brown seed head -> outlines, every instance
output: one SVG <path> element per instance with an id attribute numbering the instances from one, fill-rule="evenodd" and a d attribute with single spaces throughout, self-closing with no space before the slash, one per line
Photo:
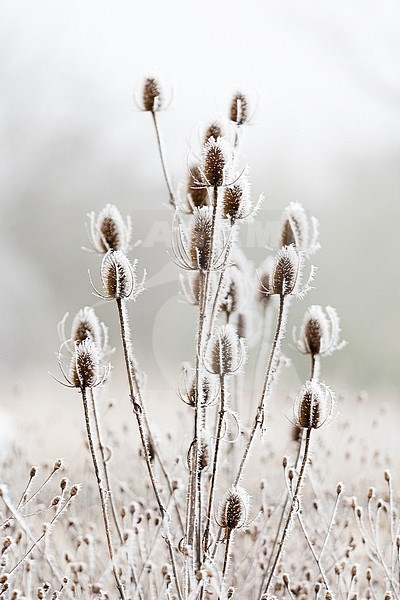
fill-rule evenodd
<path id="1" fill-rule="evenodd" d="M 97 348 L 91 340 L 87 339 L 82 342 L 75 344 L 75 350 L 70 363 L 70 382 L 76 387 L 81 389 L 88 388 L 92 388 L 99 384 L 101 377 L 101 371 L 99 354 Z"/>
<path id="2" fill-rule="evenodd" d="M 249 504 L 249 497 L 246 491 L 240 487 L 230 489 L 220 507 L 220 523 L 223 528 L 230 530 L 238 529 L 245 526 L 248 518 Z"/>
<path id="3" fill-rule="evenodd" d="M 163 105 L 160 83 L 153 77 L 147 77 L 144 82 L 143 89 L 142 101 L 143 107 L 145 111 L 154 112 L 162 109 Z"/>
<path id="4" fill-rule="evenodd" d="M 192 164 L 189 169 L 189 172 L 187 184 L 187 193 L 188 197 L 187 208 L 192 213 L 194 208 L 199 208 L 203 206 L 207 206 L 208 202 L 208 194 L 207 189 L 204 185 L 203 179 L 202 175 L 201 170 L 198 164 Z"/>
<path id="5" fill-rule="evenodd" d="M 109 250 L 128 252 L 131 235 L 131 223 L 129 217 L 125 223 L 118 209 L 113 204 L 107 204 L 98 215 L 97 220 L 94 213 L 90 213 L 90 235 L 92 244 L 95 250 L 100 254 L 106 254 Z"/>
<path id="6" fill-rule="evenodd" d="M 229 166 L 231 152 L 227 143 L 223 138 L 210 138 L 204 146 L 203 155 L 203 163 L 202 167 L 203 183 L 208 186 L 215 188 L 222 187 L 225 183 L 226 172 Z"/>
<path id="7" fill-rule="evenodd" d="M 276 255 L 275 261 L 269 284 L 270 294 L 288 295 L 295 293 L 301 281 L 301 276 L 303 265 L 303 258 L 296 250 L 293 245 L 283 247 Z"/>
<path id="8" fill-rule="evenodd" d="M 243 125 L 248 119 L 248 102 L 246 96 L 240 92 L 236 92 L 232 100 L 230 111 L 230 120 L 238 125 Z"/>
<path id="9" fill-rule="evenodd" d="M 138 291 L 138 286 L 135 268 L 123 252 L 118 251 L 107 253 L 103 259 L 101 267 L 101 277 L 106 299 L 129 299 L 134 297 Z"/>
<path id="10" fill-rule="evenodd" d="M 189 253 L 193 268 L 204 271 L 208 268 L 211 257 L 212 216 L 211 211 L 209 207 L 203 207 L 194 211 L 189 224 Z"/>
<path id="11" fill-rule="evenodd" d="M 236 332 L 232 325 L 226 325 L 217 328 L 210 342 L 209 353 L 209 370 L 213 373 L 221 376 L 234 374 L 239 369 L 244 360 L 244 348 L 240 341 Z"/>
<path id="12" fill-rule="evenodd" d="M 333 410 L 333 395 L 330 389 L 326 386 L 314 380 L 305 383 L 301 390 L 299 395 L 296 400 L 294 407 L 295 422 L 299 427 L 307 429 L 318 429 L 329 421 Z"/>
<path id="13" fill-rule="evenodd" d="M 87 339 L 89 339 L 94 342 L 99 349 L 101 346 L 102 328 L 99 320 L 93 308 L 89 307 L 83 307 L 76 315 L 72 324 L 71 333 L 71 339 L 73 343 L 78 342 L 79 343 Z"/>

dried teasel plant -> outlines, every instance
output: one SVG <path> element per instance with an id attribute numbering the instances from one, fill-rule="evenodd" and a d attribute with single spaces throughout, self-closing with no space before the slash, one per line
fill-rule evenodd
<path id="1" fill-rule="evenodd" d="M 0 593 L 5 598 L 94 598 L 206 600 L 233 598 L 310 598 L 314 599 L 400 597 L 399 568 L 400 526 L 394 477 L 382 450 L 374 452 L 365 441 L 356 448 L 348 427 L 337 418 L 333 393 L 320 381 L 320 359 L 343 347 L 336 310 L 314 304 L 307 309 L 298 334 L 293 333 L 299 360 L 309 360 L 309 376 L 293 403 L 294 438 L 284 429 L 285 397 L 277 393 L 278 411 L 273 400 L 277 371 L 282 359 L 291 305 L 310 291 L 316 269 L 308 261 L 319 246 L 317 221 L 294 201 L 284 210 L 275 252 L 264 248 L 259 270 L 246 257 L 242 231 L 256 219 L 260 201 L 253 201 L 249 168 L 240 166 L 241 132 L 250 119 L 250 98 L 241 92 L 234 95 L 227 117 L 231 125 L 210 118 L 188 170 L 178 202 L 167 171 L 165 151 L 161 143 L 158 118 L 168 105 L 159 79 L 149 76 L 142 85 L 138 104 L 143 111 L 152 114 L 169 201 L 175 210 L 172 222 L 172 259 L 180 270 L 182 297 L 192 306 L 194 348 L 176 379 L 180 410 L 172 426 L 159 417 L 156 403 L 168 401 L 148 387 L 136 354 L 143 340 L 136 335 L 134 303 L 145 290 L 145 274 L 139 277 L 137 261 L 131 257 L 131 225 L 111 203 L 97 214 L 91 213 L 89 227 L 92 249 L 98 254 L 101 287 L 94 289 L 100 315 L 104 299 L 115 309 L 119 331 L 110 331 L 116 354 L 122 356 L 127 385 L 125 411 L 128 406 L 135 428 L 129 427 L 128 416 L 114 432 L 107 411 L 99 411 L 100 394 L 108 398 L 110 382 L 108 330 L 90 306 L 78 311 L 67 334 L 67 316 L 61 321 L 59 362 L 66 387 L 75 388 L 83 400 L 88 451 L 85 461 L 91 461 L 94 477 L 85 477 L 84 494 L 98 497 L 100 506 L 74 503 L 79 490 L 64 476 L 48 502 L 40 501 L 62 467 L 62 461 L 55 462 L 43 484 L 35 488 L 39 471 L 32 467 L 20 498 L 13 502 L 7 486 L 0 486 L 1 521 L 5 539 L 1 540 Z M 344 460 L 349 464 L 351 452 L 361 463 L 379 466 L 382 481 L 359 499 L 351 494 L 352 484 L 324 482 L 338 461 L 339 443 L 333 442 L 328 425 L 344 438 Z M 43 514 L 48 524 L 35 536 L 29 518 L 38 524 Z M 62 538 L 50 535 L 53 525 L 66 527 Z M 174 324 L 174 343 L 180 343 L 180 320 Z M 255 358 L 262 376 L 258 378 L 250 373 Z M 148 407 L 155 406 L 155 421 Z"/>

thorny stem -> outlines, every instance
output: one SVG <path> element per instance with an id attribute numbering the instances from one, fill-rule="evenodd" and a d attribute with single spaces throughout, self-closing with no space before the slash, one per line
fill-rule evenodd
<path id="1" fill-rule="evenodd" d="M 281 513 L 280 518 L 276 532 L 269 559 L 261 585 L 260 594 L 264 584 L 272 559 L 278 541 L 286 510 L 289 499 L 289 495 L 290 494 L 286 493 L 286 497 L 283 505 Z M 301 451 L 303 443 L 303 435 L 304 431 L 301 429 L 299 437 L 296 457 L 295 464 L 295 469 L 297 472 L 300 463 Z M 311 356 L 311 370 L 310 379 L 313 380 L 315 376 L 316 361 L 316 357 L 313 353 Z"/>
<path id="2" fill-rule="evenodd" d="M 210 245 L 210 253 L 205 276 L 204 286 L 199 313 L 199 321 L 197 339 L 196 366 L 196 390 L 195 413 L 195 428 L 193 444 L 193 449 L 196 458 L 195 462 L 193 478 L 194 484 L 192 487 L 191 493 L 194 498 L 194 503 L 195 509 L 189 517 L 189 527 L 188 544 L 196 548 L 195 559 L 195 566 L 198 570 L 200 566 L 202 533 L 201 532 L 201 514 L 199 513 L 201 500 L 196 482 L 199 482 L 201 475 L 201 445 L 199 441 L 202 429 L 205 425 L 206 410 L 202 405 L 202 401 L 201 378 L 202 380 L 204 346 L 203 342 L 204 328 L 206 316 L 211 272 L 213 265 L 214 249 L 218 201 L 218 187 L 213 188 L 213 202 L 212 223 Z M 193 463 L 190 468 L 193 469 Z"/>
<path id="3" fill-rule="evenodd" d="M 105 481 L 107 490 L 107 494 L 110 500 L 111 512 L 121 545 L 124 542 L 120 525 L 118 519 L 113 494 L 111 488 L 106 457 L 105 454 L 103 441 L 101 436 L 100 427 L 93 388 L 90 389 L 91 406 L 95 427 L 102 463 Z"/>
<path id="4" fill-rule="evenodd" d="M 232 246 L 233 238 L 232 240 L 233 233 L 233 229 L 234 225 L 232 225 L 225 251 L 224 261 L 222 266 L 218 284 L 213 304 L 210 321 L 208 329 L 207 339 L 206 343 L 211 337 L 216 316 L 220 303 L 220 294 L 222 289 L 227 266 Z"/>
<path id="5" fill-rule="evenodd" d="M 145 429 L 144 414 L 144 408 L 142 400 L 135 393 L 132 371 L 132 360 L 127 333 L 129 331 L 128 316 L 122 299 L 116 299 L 117 304 L 124 355 L 125 362 L 129 386 L 130 398 L 136 418 L 144 456 L 151 483 L 155 496 L 164 524 L 164 531 L 165 539 L 168 549 L 176 587 L 179 598 L 183 600 L 180 588 L 179 580 L 177 574 L 177 569 L 168 522 L 170 518 L 168 513 L 163 503 L 156 479 L 149 452 L 149 444 Z"/>
<path id="6" fill-rule="evenodd" d="M 213 457 L 212 474 L 210 483 L 210 487 L 205 531 L 204 535 L 203 550 L 203 561 L 205 561 L 208 549 L 211 521 L 213 513 L 213 509 L 215 492 L 215 485 L 217 476 L 220 445 L 225 414 L 225 376 L 221 374 L 220 381 L 220 406 L 218 422 L 216 433 L 216 437 L 214 453 Z"/>
<path id="7" fill-rule="evenodd" d="M 121 600 L 125 600 L 126 597 L 119 577 L 115 559 L 110 526 L 107 510 L 106 495 L 102 485 L 99 466 L 95 451 L 91 429 L 88 403 L 86 393 L 86 388 L 82 388 L 81 391 L 84 409 L 86 430 L 89 444 L 90 451 L 92 458 L 94 470 L 98 487 L 104 524 L 107 541 L 108 550 L 112 566 L 115 581 Z"/>
<path id="8" fill-rule="evenodd" d="M 233 537 L 233 531 L 230 529 L 227 530 L 226 539 L 226 545 L 225 549 L 223 565 L 222 572 L 222 589 L 224 590 L 225 586 L 225 582 L 229 567 L 230 545 L 231 542 Z"/>
<path id="9" fill-rule="evenodd" d="M 173 502 L 181 530 L 183 533 L 184 528 L 180 512 L 174 493 L 171 480 L 157 445 L 151 432 L 151 429 L 143 403 L 142 398 L 142 393 L 139 376 L 132 356 L 130 358 L 130 363 L 133 383 L 136 389 L 136 394 L 141 404 L 144 422 L 146 429 L 146 434 L 149 439 L 162 472 L 167 484 L 170 496 Z"/>
<path id="10" fill-rule="evenodd" d="M 262 392 L 254 420 L 253 426 L 247 443 L 244 452 L 234 484 L 237 487 L 243 474 L 250 451 L 252 447 L 257 429 L 263 426 L 266 404 L 268 404 L 270 392 L 278 360 L 281 342 L 284 334 L 285 296 L 281 294 L 280 299 L 279 310 L 276 328 L 272 347 L 266 371 Z"/>
<path id="11" fill-rule="evenodd" d="M 165 181 L 168 189 L 169 197 L 169 202 L 174 208 L 176 205 L 176 201 L 169 178 L 163 151 L 160 133 L 157 119 L 156 115 L 156 111 L 151 111 L 151 113 L 155 129 L 156 134 L 159 153 L 163 172 Z"/>
<path id="12" fill-rule="evenodd" d="M 308 427 L 306 435 L 304 454 L 295 490 L 285 525 L 274 562 L 266 584 L 265 591 L 268 594 L 269 589 L 281 556 L 283 549 L 290 527 L 295 509 L 298 501 L 308 459 L 310 445 L 311 433 L 312 429 Z"/>

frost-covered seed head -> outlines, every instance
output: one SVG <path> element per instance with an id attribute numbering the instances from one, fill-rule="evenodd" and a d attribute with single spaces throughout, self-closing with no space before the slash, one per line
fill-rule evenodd
<path id="1" fill-rule="evenodd" d="M 98 318 L 93 308 L 89 307 L 85 307 L 79 310 L 73 321 L 71 331 L 71 339 L 73 343 L 78 342 L 79 343 L 87 339 L 89 339 L 99 347 L 101 346 L 102 329 Z"/>
<path id="2" fill-rule="evenodd" d="M 190 166 L 187 184 L 188 205 L 187 208 L 192 213 L 194 208 L 199 208 L 203 206 L 207 206 L 208 202 L 208 194 L 207 189 L 204 185 L 201 170 L 198 164 L 194 164 Z"/>
<path id="3" fill-rule="evenodd" d="M 208 142 L 210 138 L 214 138 L 215 140 L 221 137 L 223 137 L 224 134 L 222 126 L 220 122 L 218 121 L 213 121 L 207 128 L 204 135 L 204 145 Z"/>
<path id="4" fill-rule="evenodd" d="M 311 219 L 311 226 L 304 208 L 300 203 L 293 202 L 284 210 L 282 221 L 280 239 L 280 243 L 281 247 L 294 245 L 297 250 L 309 254 L 314 253 L 319 247 L 317 242 L 318 236 L 318 221 L 314 218 Z"/>
<path id="5" fill-rule="evenodd" d="M 105 208 L 100 212 L 96 220 L 94 212 L 90 216 L 90 227 L 91 241 L 94 248 L 99 254 L 105 254 L 110 250 L 128 252 L 131 235 L 131 225 L 129 217 L 125 223 L 118 209 L 113 204 L 107 204 Z"/>
<path id="6" fill-rule="evenodd" d="M 203 153 L 203 160 L 202 169 L 204 184 L 211 187 L 216 188 L 223 186 L 225 182 L 226 173 L 230 160 L 230 150 L 228 144 L 224 139 L 220 137 L 216 139 L 211 137 L 204 146 Z"/>
<path id="7" fill-rule="evenodd" d="M 307 429 L 317 429 L 329 422 L 333 411 L 333 403 L 334 399 L 333 394 L 327 386 L 316 381 L 312 380 L 305 383 L 302 388 L 295 402 L 294 408 L 295 424 L 299 427 Z"/>
<path id="8" fill-rule="evenodd" d="M 246 491 L 240 487 L 233 487 L 227 494 L 220 506 L 220 514 L 219 518 L 220 524 L 224 529 L 233 530 L 238 529 L 245 526 L 248 520 L 249 504 L 249 497 Z"/>
<path id="9" fill-rule="evenodd" d="M 251 197 L 251 187 L 246 176 L 244 174 L 238 181 L 231 185 L 226 187 L 224 190 L 222 202 L 222 213 L 225 218 L 229 218 L 234 221 L 248 217 L 251 213 L 252 208 Z"/>
<path id="10" fill-rule="evenodd" d="M 248 102 L 246 96 L 240 92 L 236 92 L 232 100 L 230 111 L 230 120 L 238 125 L 243 125 L 248 119 Z"/>
<path id="11" fill-rule="evenodd" d="M 110 299 L 129 299 L 134 295 L 137 288 L 137 280 L 134 268 L 127 257 L 123 252 L 117 251 L 106 254 L 102 262 L 101 269 L 101 277 L 106 297 Z"/>
<path id="12" fill-rule="evenodd" d="M 142 97 L 142 101 L 143 107 L 145 111 L 154 112 L 162 109 L 163 103 L 160 83 L 153 77 L 147 77 L 144 82 L 143 89 Z"/>
<path id="13" fill-rule="evenodd" d="M 274 268 L 274 261 L 272 257 L 267 257 L 267 258 L 260 267 L 258 275 L 259 281 L 259 286 L 257 292 L 256 300 L 263 305 L 268 304 L 271 298 L 272 293 L 271 288 L 271 275 Z"/>
<path id="14" fill-rule="evenodd" d="M 300 284 L 303 265 L 303 258 L 292 245 L 285 246 L 276 254 L 274 267 L 273 268 L 269 284 L 270 294 L 289 295 L 295 293 Z"/>
<path id="15" fill-rule="evenodd" d="M 206 375 L 202 379 L 200 385 L 200 396 L 201 394 L 200 402 L 203 406 L 206 405 L 212 401 L 215 395 L 215 387 L 214 383 L 210 377 Z M 181 393 L 181 397 L 183 396 L 185 401 L 192 407 L 196 407 L 196 379 L 194 371 L 186 385 L 185 393 Z"/>
<path id="16" fill-rule="evenodd" d="M 87 339 L 82 342 L 75 344 L 75 350 L 71 360 L 70 369 L 70 382 L 76 387 L 82 389 L 95 387 L 99 382 L 101 378 L 100 375 L 101 370 L 99 354 L 96 346 L 91 339 Z"/>
<path id="17" fill-rule="evenodd" d="M 211 209 L 208 206 L 195 210 L 191 218 L 188 235 L 189 239 L 189 254 L 193 268 L 197 268 L 203 271 L 208 268 L 211 256 L 212 219 Z"/>
<path id="18" fill-rule="evenodd" d="M 232 265 L 226 272 L 226 283 L 224 292 L 222 298 L 220 307 L 222 311 L 229 315 L 239 310 L 245 304 L 247 293 L 247 283 L 243 274 L 239 268 L 235 265 Z"/>
<path id="19" fill-rule="evenodd" d="M 299 338 L 296 342 L 298 348 L 303 354 L 320 355 L 327 355 L 342 348 L 346 342 L 340 342 L 340 325 L 339 318 L 335 310 L 329 306 L 324 310 L 320 305 L 312 305 L 306 311 L 300 331 Z"/>
<path id="20" fill-rule="evenodd" d="M 244 360 L 244 349 L 235 330 L 232 325 L 226 325 L 217 328 L 210 342 L 209 353 L 209 358 L 210 372 L 221 376 L 233 374 L 239 369 Z"/>

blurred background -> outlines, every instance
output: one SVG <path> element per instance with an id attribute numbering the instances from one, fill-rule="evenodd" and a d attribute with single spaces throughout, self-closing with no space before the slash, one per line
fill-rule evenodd
<path id="1" fill-rule="evenodd" d="M 143 242 L 131 253 L 149 273 L 148 290 L 130 309 L 137 355 L 148 377 L 152 405 L 167 414 L 178 405 L 175 393 L 182 361 L 193 359 L 194 309 L 179 302 L 178 269 L 168 258 L 171 217 L 150 116 L 137 108 L 134 94 L 146 74 L 161 75 L 171 106 L 159 116 L 168 165 L 175 187 L 184 179 L 190 154 L 198 152 L 203 129 L 211 119 L 227 116 L 232 94 L 240 88 L 249 94 L 253 117 L 243 136 L 242 163 L 250 165 L 254 194 L 265 193 L 266 201 L 255 223 L 243 232 L 243 245 L 256 266 L 268 255 L 265 245 L 274 245 L 281 212 L 290 201 L 299 201 L 320 220 L 322 248 L 313 261 L 319 268 L 313 292 L 304 300 L 294 302 L 287 331 L 300 322 L 308 303 L 331 304 L 338 310 L 348 347 L 325 361 L 323 376 L 339 392 L 367 389 L 373 398 L 394 403 L 398 402 L 400 351 L 399 269 L 400 175 L 400 5 L 399 0 L 338 0 L 331 2 L 318 0 L 162 1 L 46 0 L 2 0 L 0 11 L 0 82 L 1 184 L 0 257 L 3 280 L 0 298 L 0 378 L 2 437 L 12 436 L 16 427 L 37 427 L 37 438 L 43 443 L 42 428 L 46 428 L 47 449 L 64 448 L 66 423 L 82 428 L 81 407 L 76 394 L 57 385 L 47 373 L 56 373 L 57 323 L 67 311 L 73 316 L 82 305 L 97 305 L 99 316 L 116 332 L 116 311 L 93 298 L 87 272 L 88 268 L 97 282 L 99 258 L 80 249 L 89 244 L 85 228 L 86 214 L 111 202 L 133 218 L 133 238 Z M 308 364 L 290 348 L 286 349 L 293 362 L 279 383 L 282 394 L 295 390 L 308 374 Z M 122 369 L 116 368 L 110 394 L 118 401 L 126 402 Z"/>

